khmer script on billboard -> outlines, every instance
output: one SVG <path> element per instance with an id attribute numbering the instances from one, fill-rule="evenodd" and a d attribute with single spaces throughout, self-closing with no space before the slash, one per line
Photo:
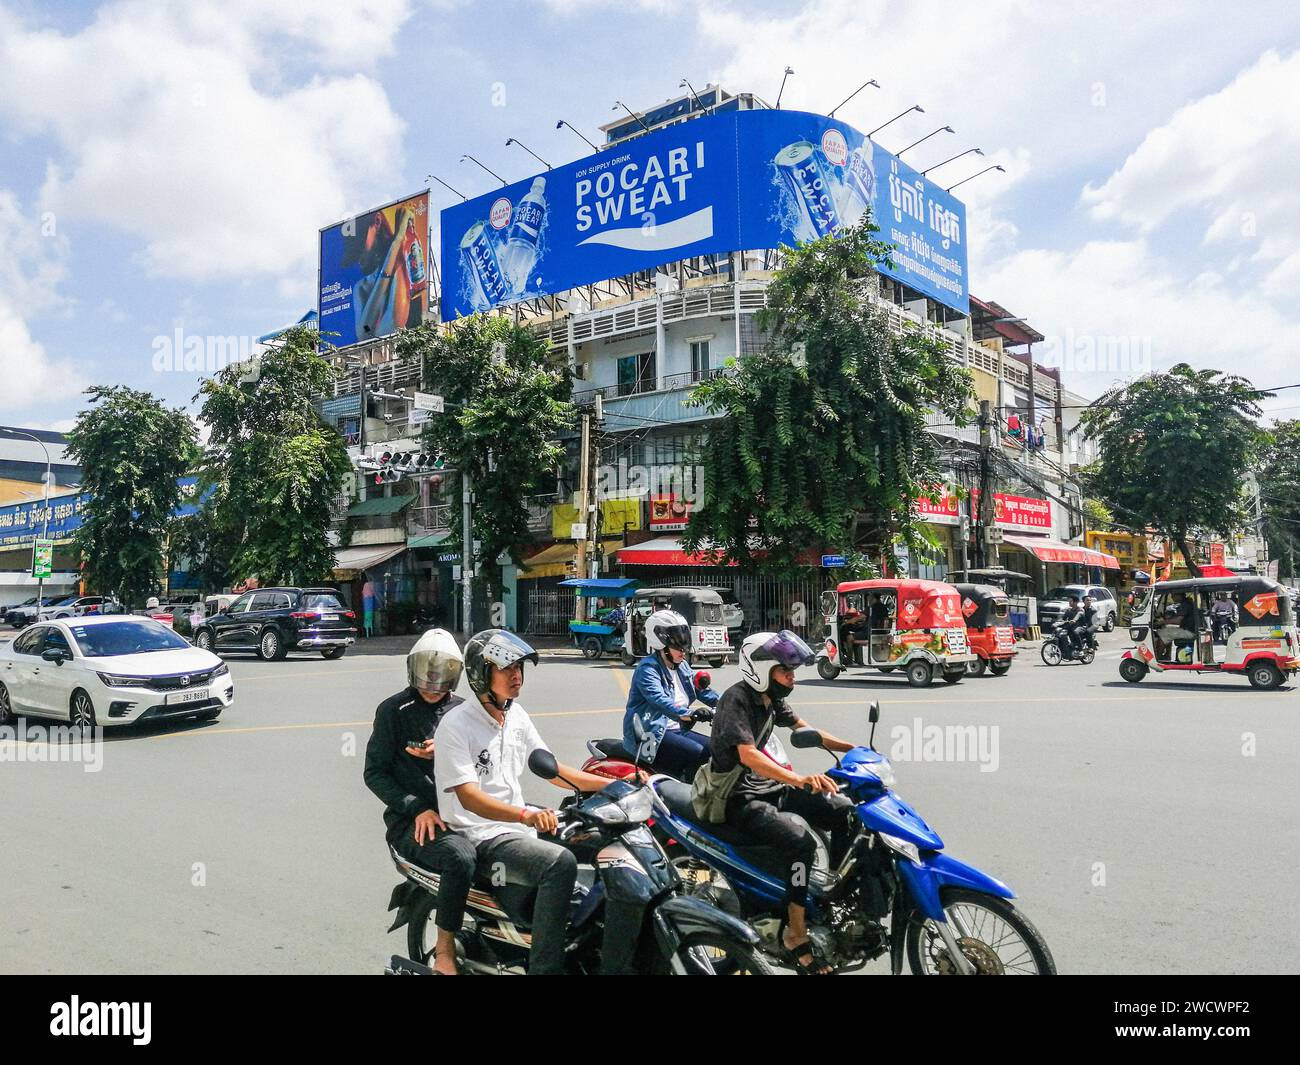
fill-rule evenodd
<path id="1" fill-rule="evenodd" d="M 325 341 L 339 347 L 386 336 L 422 323 L 426 319 L 429 291 L 427 254 L 429 226 L 428 190 L 323 229 L 320 233 L 319 327 Z"/>
<path id="2" fill-rule="evenodd" d="M 858 221 L 869 204 L 883 239 L 896 246 L 889 275 L 963 313 L 968 311 L 964 205 L 845 123 L 803 112 L 765 110 L 718 114 L 665 129 L 442 211 L 443 320 L 700 255 L 789 245 L 832 234 Z"/>

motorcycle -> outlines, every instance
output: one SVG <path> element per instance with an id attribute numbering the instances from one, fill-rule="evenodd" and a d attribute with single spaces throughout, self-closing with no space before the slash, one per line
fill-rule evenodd
<path id="1" fill-rule="evenodd" d="M 1039 654 L 1046 665 L 1055 666 L 1067 661 L 1077 661 L 1086 666 L 1094 661 L 1098 646 L 1092 632 L 1082 634 L 1086 642 L 1082 647 L 1077 647 L 1068 639 L 1068 635 L 1064 628 L 1058 625 L 1044 627 L 1046 635 Z"/>
<path id="2" fill-rule="evenodd" d="M 827 774 L 854 803 L 859 831 L 834 869 L 823 837 L 814 831 L 819 850 L 809 877 L 808 927 L 816 955 L 839 973 L 854 971 L 887 954 L 892 974 L 900 975 L 905 954 L 912 974 L 949 975 L 1055 974 L 1055 962 L 1040 932 L 1013 904 L 1014 892 L 1004 883 L 944 853 L 942 839 L 907 805 L 893 794 L 894 774 L 889 760 L 873 747 L 879 704 L 870 706 L 870 743 L 840 756 Z M 749 922 L 770 958 L 786 959 L 782 938 L 785 922 L 784 879 L 768 849 L 746 844 L 744 836 L 725 825 L 703 824 L 695 817 L 688 786 L 661 775 L 651 779 L 658 819 L 680 842 L 686 855 L 675 860 L 691 894 Z M 804 727 L 792 733 L 792 744 L 799 749 L 825 748 L 820 732 Z"/>
<path id="3" fill-rule="evenodd" d="M 574 852 L 581 868 L 570 912 L 566 964 L 569 974 L 623 973 L 695 975 L 735 974 L 769 975 L 771 971 L 758 947 L 757 935 L 745 923 L 702 900 L 688 896 L 678 874 L 645 825 L 654 805 L 649 787 L 620 779 L 596 794 L 572 796 L 561 805 L 556 841 Z M 511 912 L 487 891 L 474 888 L 469 893 L 465 923 L 456 938 L 457 963 L 462 972 L 489 975 L 525 974 L 530 944 L 529 913 Z M 402 975 L 431 974 L 430 961 L 436 936 L 435 916 L 440 877 L 399 854 L 390 844 L 390 854 L 404 881 L 393 889 L 388 908 L 398 912 L 389 932 L 407 926 L 408 956 L 393 955 L 385 972 Z M 551 781 L 560 774 L 553 754 L 540 749 L 529 756 L 529 770 Z"/>

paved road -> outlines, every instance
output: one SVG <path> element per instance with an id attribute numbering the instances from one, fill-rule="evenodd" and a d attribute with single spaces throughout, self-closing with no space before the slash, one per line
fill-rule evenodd
<path id="1" fill-rule="evenodd" d="M 1300 809 L 1300 699 L 1295 686 L 1259 694 L 1242 680 L 1199 677 L 1183 683 L 1124 684 L 1117 676 L 1118 633 L 1093 666 L 1045 667 L 1029 649 L 1008 675 L 913 691 L 897 677 L 801 681 L 794 700 L 808 720 L 842 736 L 866 738 L 866 703 L 878 698 L 884 713 L 876 744 L 896 759 L 899 791 L 943 836 L 951 852 L 1010 882 L 1051 946 L 1062 972 L 1277 972 L 1300 968 L 1300 937 L 1286 901 L 1297 852 L 1294 821 Z M 385 937 L 387 896 L 395 880 L 383 843 L 380 805 L 361 783 L 362 759 L 374 705 L 402 685 L 402 657 L 388 645 L 331 662 L 305 657 L 270 664 L 235 658 L 236 703 L 217 723 L 112 732 L 97 774 L 75 764 L 0 762 L 0 972 L 376 972 L 400 937 Z M 523 701 L 562 760 L 580 761 L 586 737 L 617 734 L 630 670 L 554 655 L 528 678 Z M 943 749 L 943 729 L 976 725 L 972 750 Z M 827 756 L 794 751 L 799 768 L 818 768 Z M 531 800 L 559 795 L 545 783 L 529 782 Z M 730 666 L 714 674 L 720 686 L 739 678 Z"/>

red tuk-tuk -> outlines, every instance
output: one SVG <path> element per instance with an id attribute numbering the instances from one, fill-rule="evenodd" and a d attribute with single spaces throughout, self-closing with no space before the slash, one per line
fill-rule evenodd
<path id="1" fill-rule="evenodd" d="M 933 580 L 887 578 L 846 582 L 822 592 L 821 605 L 826 628 L 824 646 L 817 656 L 818 675 L 831 680 L 847 669 L 857 667 L 874 668 L 886 673 L 903 668 L 912 687 L 927 687 L 938 673 L 946 683 L 956 683 L 966 674 L 967 664 L 977 658 L 969 649 L 960 593 L 950 584 Z"/>
<path id="2" fill-rule="evenodd" d="M 1007 673 L 1017 652 L 1010 616 L 1010 599 L 1002 588 L 986 584 L 955 583 L 953 587 L 961 594 L 961 609 L 965 620 L 968 644 L 976 658 L 967 665 L 968 674 L 982 677 L 987 671 L 998 677 Z"/>

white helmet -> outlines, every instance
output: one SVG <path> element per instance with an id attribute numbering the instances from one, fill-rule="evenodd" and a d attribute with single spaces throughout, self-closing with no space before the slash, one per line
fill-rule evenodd
<path id="1" fill-rule="evenodd" d="M 149 597 L 146 603 L 146 609 L 154 609 L 159 608 L 160 604 L 158 597 Z"/>
<path id="2" fill-rule="evenodd" d="M 686 652 L 690 651 L 690 628 L 684 617 L 675 611 L 664 609 L 652 613 L 646 620 L 644 627 L 647 646 L 652 651 L 662 650 L 666 647 Z"/>
<path id="3" fill-rule="evenodd" d="M 455 638 L 445 630 L 437 628 L 425 632 L 411 649 L 406 660 L 408 679 L 411 686 L 429 695 L 441 695 L 455 691 L 461 678 L 464 667 L 464 659 Z"/>
<path id="4" fill-rule="evenodd" d="M 799 666 L 812 664 L 815 660 L 815 654 L 801 638 L 789 630 L 783 630 L 779 633 L 765 632 L 756 633 L 743 640 L 739 654 L 739 663 L 744 680 L 752 688 L 761 693 L 767 691 L 771 682 L 771 671 L 774 666 L 780 665 L 793 669 Z"/>

